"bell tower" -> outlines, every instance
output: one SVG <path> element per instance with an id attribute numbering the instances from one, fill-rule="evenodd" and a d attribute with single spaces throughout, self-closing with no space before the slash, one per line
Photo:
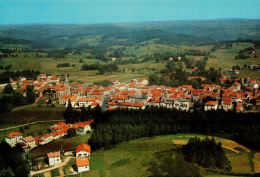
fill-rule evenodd
<path id="1" fill-rule="evenodd" d="M 64 85 L 66 89 L 66 91 L 65 89 L 66 95 L 70 95 L 71 94 L 70 91 L 70 87 L 67 73 L 66 76 L 65 80 Z"/>

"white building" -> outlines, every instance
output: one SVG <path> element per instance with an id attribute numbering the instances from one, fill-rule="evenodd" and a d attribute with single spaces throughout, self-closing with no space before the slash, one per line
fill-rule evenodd
<path id="1" fill-rule="evenodd" d="M 206 102 L 206 103 L 204 107 L 205 112 L 206 111 L 217 110 L 218 108 L 218 102 L 216 101 L 210 101 Z"/>
<path id="2" fill-rule="evenodd" d="M 175 101 L 174 102 L 174 108 L 178 109 L 176 110 L 188 111 L 190 106 L 189 100 L 181 98 L 182 99 L 179 99 Z"/>
<path id="3" fill-rule="evenodd" d="M 5 141 L 12 147 L 13 147 L 22 140 L 23 137 L 21 133 L 19 132 L 13 132 L 9 133 L 5 138 Z"/>
<path id="4" fill-rule="evenodd" d="M 55 151 L 57 152 L 53 152 L 47 153 L 48 160 L 49 162 L 49 166 L 51 166 L 59 164 L 62 162 L 60 156 L 60 151 Z"/>
<path id="5" fill-rule="evenodd" d="M 90 167 L 89 163 L 89 159 L 87 158 L 76 158 L 77 171 L 80 173 L 82 172 L 89 171 Z"/>

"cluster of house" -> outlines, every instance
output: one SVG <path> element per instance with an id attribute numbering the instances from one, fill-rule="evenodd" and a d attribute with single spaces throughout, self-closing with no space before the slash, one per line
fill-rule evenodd
<path id="1" fill-rule="evenodd" d="M 91 125 L 93 121 L 94 120 L 90 120 L 90 121 L 81 122 L 77 122 L 73 124 L 67 124 L 64 122 L 60 122 L 50 127 L 52 131 L 49 133 L 34 137 L 30 136 L 24 137 L 23 136 L 21 132 L 12 132 L 6 135 L 5 140 L 12 148 L 18 144 L 20 144 L 23 148 L 25 150 L 29 150 L 38 146 L 39 145 L 43 145 L 67 135 L 67 131 L 71 128 L 74 128 L 78 134 L 84 134 L 87 132 L 91 131 Z"/>
<path id="2" fill-rule="evenodd" d="M 240 78 L 231 79 L 223 76 L 220 80 L 220 85 L 212 84 L 202 84 L 200 89 L 193 88 L 192 85 L 184 85 L 177 87 L 155 86 L 157 85 L 148 86 L 148 78 L 135 79 L 125 82 L 112 81 L 113 84 L 105 87 L 91 84 L 83 84 L 75 82 L 69 83 L 67 76 L 64 80 L 61 76 L 40 74 L 36 81 L 29 81 L 22 77 L 17 83 L 22 90 L 25 90 L 28 84 L 34 85 L 35 91 L 40 93 L 41 97 L 46 89 L 51 90 L 59 104 L 68 105 L 69 101 L 73 108 L 89 107 L 93 108 L 98 105 L 105 109 L 110 110 L 118 108 L 143 109 L 147 106 L 158 106 L 170 108 L 174 108 L 180 110 L 187 111 L 192 109 L 195 102 L 203 103 L 205 111 L 210 110 L 215 110 L 219 109 L 230 110 L 244 111 L 244 106 L 250 103 L 250 100 L 256 100 L 256 107 L 260 108 L 260 101 L 259 99 L 260 93 L 259 89 L 260 79 Z M 198 79 L 205 81 L 206 77 L 196 76 L 190 76 L 189 80 Z M 226 82 L 233 83 L 228 88 L 224 86 Z"/>
<path id="3" fill-rule="evenodd" d="M 90 157 L 91 149 L 89 145 L 84 143 L 77 146 L 75 151 L 76 161 L 76 169 L 78 173 L 79 173 L 91 170 L 90 169 Z M 55 151 L 57 152 L 53 152 L 47 153 L 48 161 L 50 166 L 57 165 L 61 163 L 62 163 L 61 156 L 61 155 L 60 151 Z"/>

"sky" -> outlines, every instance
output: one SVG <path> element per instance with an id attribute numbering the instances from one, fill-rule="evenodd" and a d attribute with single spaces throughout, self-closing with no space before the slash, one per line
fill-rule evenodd
<path id="1" fill-rule="evenodd" d="M 186 20 L 211 19 L 241 18 L 246 19 L 260 19 L 260 0 L 0 0 L 0 24 L 30 24 L 34 23 L 39 24 L 80 24 L 103 23 L 137 22 L 152 21 L 163 21 Z"/>

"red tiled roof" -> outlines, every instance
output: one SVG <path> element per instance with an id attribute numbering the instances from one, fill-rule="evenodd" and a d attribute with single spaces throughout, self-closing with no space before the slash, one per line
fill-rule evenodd
<path id="1" fill-rule="evenodd" d="M 57 152 L 53 152 L 47 153 L 48 158 L 55 157 L 59 157 L 60 155 L 60 151 L 55 151 Z"/>
<path id="2" fill-rule="evenodd" d="M 26 140 L 24 141 L 27 142 L 31 142 L 36 140 L 31 136 L 28 136 L 22 139 Z"/>
<path id="3" fill-rule="evenodd" d="M 89 159 L 87 158 L 76 158 L 76 165 L 79 167 L 85 166 L 89 166 Z"/>
<path id="4" fill-rule="evenodd" d="M 208 106 L 214 106 L 218 104 L 217 101 L 207 101 L 205 105 Z"/>
<path id="5" fill-rule="evenodd" d="M 8 134 L 7 137 L 10 138 L 14 138 L 16 136 L 21 136 L 23 135 L 19 132 L 12 132 Z"/>
<path id="6" fill-rule="evenodd" d="M 91 147 L 87 144 L 83 144 L 85 143 L 81 144 L 78 146 L 77 145 L 76 152 L 77 153 L 81 151 L 85 151 L 90 153 L 91 151 Z"/>

